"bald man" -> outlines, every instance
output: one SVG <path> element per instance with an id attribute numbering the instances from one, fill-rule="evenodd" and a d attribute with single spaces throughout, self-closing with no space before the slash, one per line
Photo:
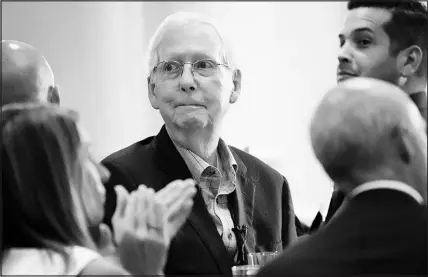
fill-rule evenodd
<path id="1" fill-rule="evenodd" d="M 45 57 L 38 52 L 36 48 L 23 42 L 11 40 L 2 40 L 2 76 L 1 103 L 2 107 L 8 104 L 22 102 L 43 102 L 55 104 L 60 104 L 60 99 L 58 85 L 55 85 L 53 72 Z M 108 228 L 101 227 L 96 224 L 89 226 L 92 237 L 99 247 L 99 251 L 103 254 L 109 255 L 111 251 L 108 244 Z"/>
<path id="2" fill-rule="evenodd" d="M 312 119 L 310 131 L 312 145 L 317 158 L 330 178 L 338 184 L 350 200 L 330 223 L 306 240 L 288 249 L 275 261 L 259 272 L 259 276 L 300 276 L 310 275 L 323 276 L 361 274 L 383 274 L 387 276 L 403 274 L 414 274 L 427 275 L 427 150 L 426 123 L 409 97 L 398 87 L 380 80 L 364 78 L 356 78 L 344 82 L 328 92 L 319 105 Z"/>
<path id="3" fill-rule="evenodd" d="M 34 101 L 49 102 L 59 104 L 60 100 L 58 87 L 54 82 L 54 75 L 50 66 L 45 57 L 40 54 L 34 47 L 23 42 L 10 40 L 2 40 L 2 76 L 1 103 L 2 107 L 7 104 L 12 103 Z"/>

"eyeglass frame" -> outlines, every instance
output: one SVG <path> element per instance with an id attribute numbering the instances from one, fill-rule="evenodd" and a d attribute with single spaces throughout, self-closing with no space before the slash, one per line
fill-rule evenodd
<path id="1" fill-rule="evenodd" d="M 184 65 L 186 64 L 190 64 L 191 66 L 191 73 L 193 77 L 194 75 L 195 70 L 193 68 L 194 64 L 195 64 L 202 61 L 208 61 L 218 66 L 224 66 L 230 69 L 232 69 L 230 65 L 231 64 L 223 63 L 219 63 L 216 61 L 212 59 L 201 59 L 193 62 L 179 62 L 175 60 L 168 60 L 162 61 L 158 63 L 154 66 L 152 70 L 152 74 L 154 74 L 156 70 L 159 66 L 160 64 L 170 62 L 174 62 L 180 65 L 180 74 L 176 76 L 182 76 L 182 75 L 184 71 Z M 212 75 L 208 75 L 210 76 L 214 75 L 213 73 Z"/>

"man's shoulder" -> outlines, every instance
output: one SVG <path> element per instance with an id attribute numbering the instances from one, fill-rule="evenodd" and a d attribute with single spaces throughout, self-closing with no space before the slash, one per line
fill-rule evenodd
<path id="1" fill-rule="evenodd" d="M 121 164 L 125 163 L 132 162 L 136 159 L 142 159 L 150 157 L 148 155 L 152 150 L 152 143 L 155 137 L 151 136 L 139 141 L 134 143 L 115 152 L 109 155 L 102 160 L 103 165 L 104 164 L 117 163 Z"/>
<path id="2" fill-rule="evenodd" d="M 314 274 L 314 271 L 312 267 L 307 267 L 308 263 L 314 266 L 314 260 L 312 256 L 312 253 L 307 251 L 307 241 L 302 241 L 302 242 L 289 246 L 282 254 L 268 265 L 261 269 L 258 276 L 262 277 L 273 276 L 284 276 L 288 275 L 295 276 L 309 275 L 310 276 Z M 308 238 L 309 241 L 312 238 Z"/>
<path id="3" fill-rule="evenodd" d="M 277 171 L 267 164 L 258 158 L 252 155 L 233 146 L 229 146 L 230 150 L 240 159 L 245 166 L 247 170 L 247 175 L 258 174 L 263 174 L 272 178 L 279 178 L 283 181 L 285 177 Z"/>
<path id="4" fill-rule="evenodd" d="M 320 231 L 306 237 L 284 249 L 283 253 L 277 259 L 261 270 L 261 276 L 326 276 L 330 276 L 330 274 L 336 274 L 342 269 L 334 266 L 338 265 L 334 262 L 338 260 L 335 256 L 335 248 L 330 241 L 325 242 L 333 237 L 333 233 L 325 230 L 320 230 Z"/>

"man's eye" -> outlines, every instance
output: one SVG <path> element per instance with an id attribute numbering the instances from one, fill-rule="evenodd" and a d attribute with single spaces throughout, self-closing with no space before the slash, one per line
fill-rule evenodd
<path id="1" fill-rule="evenodd" d="M 173 72 L 177 70 L 179 66 L 179 65 L 175 64 L 177 63 L 168 62 L 166 63 L 165 63 L 163 67 L 163 71 L 168 72 Z"/>
<path id="2" fill-rule="evenodd" d="M 215 63 L 212 61 L 200 61 L 196 63 L 195 66 L 198 69 L 211 69 L 215 67 Z"/>
<path id="3" fill-rule="evenodd" d="M 358 45 L 365 46 L 369 45 L 370 43 L 371 45 L 371 40 L 369 39 L 360 39 L 357 41 Z"/>

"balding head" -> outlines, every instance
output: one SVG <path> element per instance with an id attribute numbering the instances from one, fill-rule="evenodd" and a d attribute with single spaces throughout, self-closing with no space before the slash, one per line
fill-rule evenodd
<path id="1" fill-rule="evenodd" d="M 32 46 L 22 42 L 9 40 L 2 40 L 2 89 L 1 94 L 2 102 L 2 106 L 10 103 L 36 101 L 59 103 L 59 96 L 58 89 L 54 83 L 54 76 L 51 68 L 46 59 Z"/>
<path id="2" fill-rule="evenodd" d="M 375 79 L 363 78 L 355 78 L 344 82 L 327 92 L 317 108 L 312 120 L 310 132 L 312 144 L 317 158 L 331 178 L 345 191 L 349 191 L 361 183 L 383 179 L 398 180 L 406 183 L 414 187 L 426 196 L 426 188 L 427 168 L 426 159 L 427 155 L 426 124 L 410 98 L 399 88 L 389 83 Z"/>

